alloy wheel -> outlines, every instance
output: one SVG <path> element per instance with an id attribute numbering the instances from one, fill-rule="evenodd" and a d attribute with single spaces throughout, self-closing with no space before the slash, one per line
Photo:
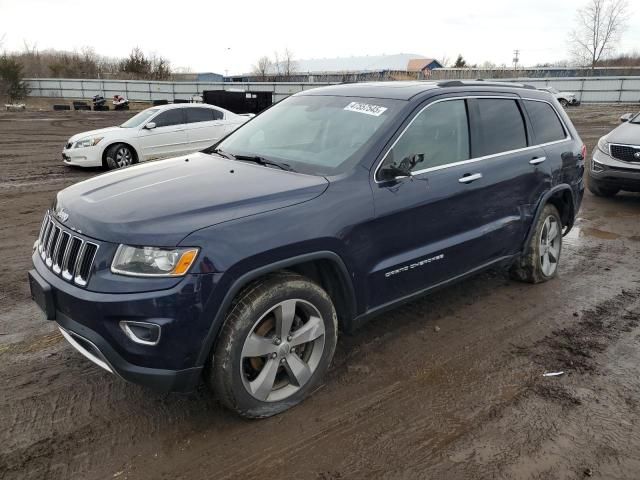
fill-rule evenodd
<path id="1" fill-rule="evenodd" d="M 316 307 L 302 299 L 290 299 L 279 303 L 263 314 L 253 326 L 244 343 L 241 354 L 241 373 L 244 386 L 248 393 L 260 401 L 271 402 L 284 400 L 297 392 L 308 382 L 319 365 L 323 355 L 325 340 L 325 328 L 322 316 Z"/>
<path id="2" fill-rule="evenodd" d="M 554 216 L 548 216 L 544 221 L 540 237 L 540 243 L 539 247 L 541 267 L 543 274 L 548 277 L 552 276 L 557 269 L 560 253 L 561 232 L 559 224 L 557 220 Z"/>
<path id="3" fill-rule="evenodd" d="M 122 168 L 131 165 L 133 160 L 133 156 L 131 150 L 126 147 L 121 147 L 116 151 L 115 158 L 115 162 L 118 168 Z"/>

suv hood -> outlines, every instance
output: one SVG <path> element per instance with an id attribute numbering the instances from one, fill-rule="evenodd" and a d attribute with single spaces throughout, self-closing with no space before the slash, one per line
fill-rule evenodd
<path id="1" fill-rule="evenodd" d="M 300 174 L 202 153 L 195 153 L 186 156 L 138 165 L 95 177 L 64 189 L 57 196 L 56 211 L 64 210 L 68 215 L 65 225 L 86 235 L 104 241 L 150 246 L 175 246 L 187 235 L 198 229 L 239 218 L 289 206 L 310 200 L 322 194 L 330 184 L 324 177 Z"/>
<path id="2" fill-rule="evenodd" d="M 70 137 L 69 142 L 74 142 L 83 138 L 102 135 L 105 135 L 109 133 L 123 130 L 127 130 L 116 126 L 117 127 L 110 127 L 89 131 L 79 133 Z"/>
<path id="3" fill-rule="evenodd" d="M 627 122 L 620 125 L 612 131 L 606 136 L 606 141 L 610 143 L 616 143 L 634 145 L 640 145 L 640 124 L 635 124 Z"/>

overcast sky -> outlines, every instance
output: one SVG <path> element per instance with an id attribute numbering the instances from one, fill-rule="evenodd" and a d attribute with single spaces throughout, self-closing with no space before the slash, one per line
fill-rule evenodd
<path id="1" fill-rule="evenodd" d="M 3 49 L 22 50 L 25 41 L 41 50 L 49 48 L 72 50 L 88 46 L 106 56 L 125 56 L 134 45 L 169 58 L 173 67 L 187 67 L 196 72 L 211 71 L 230 74 L 248 72 L 258 57 L 289 48 L 297 58 L 317 58 L 341 56 L 415 53 L 429 57 L 454 59 L 459 52 L 471 63 L 491 62 L 510 65 L 515 48 L 521 50 L 521 63 L 525 65 L 562 60 L 569 57 L 567 35 L 573 27 L 576 11 L 586 0 L 510 0 L 386 1 L 324 0 L 320 1 L 288 0 L 185 0 L 177 1 L 101 0 L 0 0 L 0 39 L 4 35 Z M 628 29 L 620 46 L 621 51 L 640 50 L 640 26 L 640 0 L 632 0 Z"/>

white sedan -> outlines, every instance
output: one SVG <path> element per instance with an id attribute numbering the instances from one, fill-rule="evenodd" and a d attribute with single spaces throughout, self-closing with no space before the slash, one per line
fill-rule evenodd
<path id="1" fill-rule="evenodd" d="M 205 104 L 172 104 L 146 109 L 119 126 L 80 133 L 70 138 L 64 148 L 62 155 L 64 164 L 85 167 L 119 168 L 143 161 L 182 155 L 207 148 L 250 119 L 254 115 L 238 115 L 218 107 Z"/>

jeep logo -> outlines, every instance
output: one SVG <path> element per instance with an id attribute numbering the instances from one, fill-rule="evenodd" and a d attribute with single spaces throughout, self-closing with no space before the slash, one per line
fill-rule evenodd
<path id="1" fill-rule="evenodd" d="M 60 211 L 55 212 L 55 214 L 58 220 L 63 223 L 69 218 L 69 214 L 63 209 L 59 210 Z"/>

